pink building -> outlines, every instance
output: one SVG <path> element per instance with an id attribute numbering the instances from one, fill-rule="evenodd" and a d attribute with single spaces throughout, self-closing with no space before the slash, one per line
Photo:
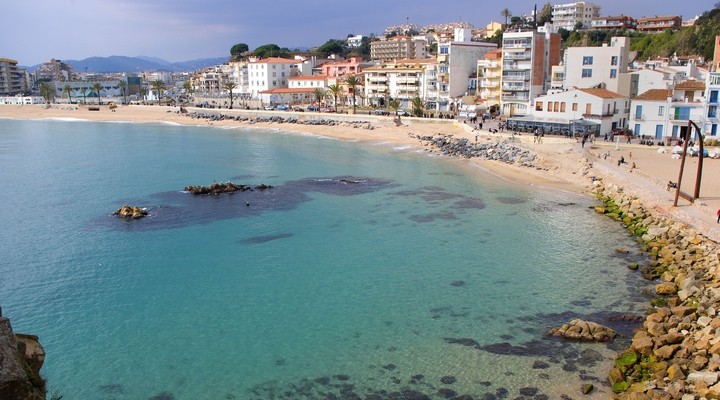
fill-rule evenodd
<path id="1" fill-rule="evenodd" d="M 322 69 L 322 75 L 329 77 L 340 77 L 348 75 L 356 75 L 360 73 L 362 69 L 361 62 L 362 64 L 362 58 L 358 57 L 352 57 L 342 61 L 326 62 L 319 67 Z"/>

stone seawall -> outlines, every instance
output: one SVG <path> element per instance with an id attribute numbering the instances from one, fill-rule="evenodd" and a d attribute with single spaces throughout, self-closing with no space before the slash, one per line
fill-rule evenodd
<path id="1" fill-rule="evenodd" d="M 645 207 L 639 199 L 612 184 L 607 185 L 595 180 L 590 190 L 605 204 L 595 210 L 622 223 L 632 235 L 637 237 L 649 258 L 645 265 L 632 265 L 628 268 L 637 269 L 647 279 L 654 281 L 653 299 L 643 326 L 635 333 L 630 348 L 619 354 L 608 378 L 618 399 L 674 399 L 691 400 L 705 398 L 720 398 L 720 319 L 717 314 L 720 298 L 720 265 L 717 244 L 690 227 Z"/>

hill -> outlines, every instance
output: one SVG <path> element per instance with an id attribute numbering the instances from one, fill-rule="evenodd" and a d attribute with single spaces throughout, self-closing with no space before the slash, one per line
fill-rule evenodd
<path id="1" fill-rule="evenodd" d="M 206 58 L 177 62 L 169 62 L 158 58 L 143 56 L 134 57 L 120 56 L 110 56 L 108 57 L 92 57 L 81 60 L 63 60 L 63 62 L 70 64 L 75 72 L 91 72 L 102 73 L 125 72 L 152 71 L 162 71 L 175 72 L 194 71 L 206 67 L 225 63 L 229 57 Z M 40 65 L 25 67 L 30 71 L 35 71 Z"/>

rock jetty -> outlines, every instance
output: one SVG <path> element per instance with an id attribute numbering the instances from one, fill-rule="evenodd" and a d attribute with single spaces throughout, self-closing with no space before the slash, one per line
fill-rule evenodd
<path id="1" fill-rule="evenodd" d="M 549 330 L 548 335 L 562 337 L 566 339 L 575 340 L 586 341 L 605 342 L 610 341 L 615 338 L 616 332 L 612 329 L 591 321 L 585 321 L 581 319 L 575 319 L 557 328 L 553 328 Z"/>
<path id="2" fill-rule="evenodd" d="M 479 158 L 498 161 L 509 164 L 514 164 L 525 167 L 536 168 L 534 163 L 536 156 L 526 149 L 512 145 L 509 141 L 473 143 L 466 138 L 456 138 L 451 135 L 444 134 L 428 135 L 415 135 L 411 133 L 410 137 L 418 139 L 422 143 L 429 146 L 435 151 L 448 156 L 455 156 L 467 158 Z"/>
<path id="3" fill-rule="evenodd" d="M 134 206 L 124 205 L 118 209 L 112 214 L 114 215 L 128 219 L 139 219 L 144 217 L 148 215 L 148 212 L 143 208 L 138 207 Z"/>
<path id="4" fill-rule="evenodd" d="M 45 382 L 39 373 L 45 358 L 45 352 L 38 340 L 38 336 L 14 333 L 9 319 L 2 316 L 0 310 L 0 398 L 4 400 L 44 400 L 46 393 Z"/>
<path id="5" fill-rule="evenodd" d="M 261 184 L 254 187 L 240 184 L 235 184 L 231 182 L 226 182 L 222 183 L 213 183 L 207 186 L 186 186 L 183 191 L 189 192 L 195 195 L 218 195 L 226 193 L 244 192 L 258 190 L 265 190 L 270 189 L 274 186 L 263 184 Z"/>
<path id="6" fill-rule="evenodd" d="M 652 209 L 647 209 L 638 198 L 624 193 L 622 188 L 595 180 L 592 184 L 592 191 L 605 204 L 594 209 L 620 222 L 635 236 L 648 256 L 648 261 L 637 269 L 645 278 L 653 281 L 654 285 L 652 305 L 642 327 L 634 334 L 630 347 L 618 355 L 609 376 L 609 381 L 618 399 L 671 399 L 694 400 L 720 398 L 720 318 L 717 313 L 720 308 L 720 255 L 717 244 L 690 227 Z"/>
<path id="7" fill-rule="evenodd" d="M 187 114 L 190 118 L 205 120 L 209 122 L 230 121 L 242 122 L 250 124 L 261 123 L 293 124 L 308 125 L 339 126 L 350 126 L 354 128 L 362 128 L 370 130 L 376 129 L 372 124 L 366 121 L 358 120 L 343 122 L 328 118 L 308 119 L 302 119 L 292 116 L 285 117 L 281 116 L 259 116 L 253 117 L 240 115 L 236 116 L 228 115 L 220 113 L 212 113 L 194 112 Z"/>

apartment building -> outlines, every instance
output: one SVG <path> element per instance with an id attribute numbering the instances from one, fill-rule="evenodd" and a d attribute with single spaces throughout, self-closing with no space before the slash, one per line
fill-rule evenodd
<path id="1" fill-rule="evenodd" d="M 485 54 L 498 48 L 494 43 L 476 42 L 471 41 L 471 29 L 456 28 L 454 35 L 454 41 L 438 43 L 438 53 L 437 57 L 438 73 L 437 83 L 438 89 L 438 100 L 435 108 L 439 111 L 447 111 L 456 106 L 460 97 L 470 93 L 475 94 L 476 88 L 472 86 L 471 81 L 477 77 L 477 60 L 483 59 Z"/>
<path id="2" fill-rule="evenodd" d="M 669 29 L 674 30 L 680 29 L 682 25 L 682 18 L 679 16 L 657 16 L 653 17 L 638 18 L 637 31 L 644 33 L 660 33 Z"/>
<path id="3" fill-rule="evenodd" d="M 549 85 L 552 67 L 560 63 L 560 35 L 553 33 L 542 33 L 531 31 L 524 32 L 507 32 L 503 35 L 502 54 L 502 83 L 501 112 L 505 115 L 526 114 L 530 112 L 531 101 L 538 96 L 545 93 Z"/>
<path id="4" fill-rule="evenodd" d="M 582 2 L 577 2 L 553 5 L 552 24 L 558 28 L 563 28 L 567 30 L 575 30 L 578 23 L 582 24 L 585 28 L 591 26 L 592 19 L 600 17 L 600 6 L 590 2 L 580 1 Z"/>
<path id="5" fill-rule="evenodd" d="M 17 61 L 9 58 L 0 58 L 0 96 L 11 96 L 24 93 L 26 89 L 24 82 L 22 70 L 17 69 Z"/>
<path id="6" fill-rule="evenodd" d="M 63 81 L 72 80 L 73 76 L 73 70 L 71 65 L 55 59 L 51 59 L 49 62 L 43 63 L 34 71 L 36 81 L 37 80 L 58 81 Z"/>
<path id="7" fill-rule="evenodd" d="M 269 57 L 271 58 L 256 60 L 251 60 L 248 64 L 248 92 L 252 98 L 260 98 L 260 93 L 277 88 L 288 88 L 288 83 L 290 78 L 297 75 L 297 65 L 298 61 L 290 59 Z"/>
<path id="8" fill-rule="evenodd" d="M 365 83 L 365 98 L 369 105 L 383 108 L 387 106 L 390 99 L 396 99 L 400 101 L 402 108 L 410 108 L 412 99 L 418 96 L 427 102 L 431 102 L 435 99 L 430 91 L 436 88 L 435 68 L 437 61 L 433 59 L 405 59 L 398 60 L 367 68 L 362 71 Z M 431 108 L 430 104 L 426 107 Z"/>
<path id="9" fill-rule="evenodd" d="M 371 59 L 381 61 L 387 61 L 399 59 L 407 59 L 426 58 L 428 55 L 427 42 L 424 37 L 395 36 L 389 39 L 371 42 L 370 47 Z"/>
<path id="10" fill-rule="evenodd" d="M 717 138 L 718 136 L 718 125 L 720 122 L 719 108 L 720 110 L 720 72 L 708 72 L 706 79 L 706 93 L 705 97 L 706 101 L 706 105 L 705 118 L 703 130 L 704 134 L 710 136 Z"/>
<path id="11" fill-rule="evenodd" d="M 477 61 L 477 78 L 478 82 L 477 91 L 477 96 L 484 100 L 490 112 L 495 112 L 500 109 L 502 94 L 501 84 L 502 72 L 502 49 L 496 49 L 485 54 L 484 58 Z"/>
<path id="12" fill-rule="evenodd" d="M 705 97 L 705 82 L 692 80 L 679 83 L 670 89 L 651 89 L 633 99 L 632 110 L 630 117 L 630 126 L 633 130 L 633 134 L 650 136 L 656 139 L 666 141 L 686 137 L 688 121 L 691 120 L 701 127 L 705 125 L 708 119 L 707 115 L 708 109 Z M 716 105 L 713 120 L 717 122 Z M 717 101 L 717 92 L 716 96 L 713 106 Z"/>
<path id="13" fill-rule="evenodd" d="M 596 87 L 605 88 L 613 92 L 629 95 L 629 78 L 627 77 L 630 47 L 629 37 L 612 37 L 609 44 L 604 44 L 600 47 L 569 47 L 565 52 L 563 64 L 565 68 L 564 74 L 565 88 L 591 88 Z"/>
<path id="14" fill-rule="evenodd" d="M 634 30 L 637 28 L 637 20 L 633 18 L 628 16 L 621 15 L 619 16 L 606 16 L 593 18 L 589 27 L 595 30 L 617 30 L 621 29 Z"/>
<path id="15" fill-rule="evenodd" d="M 359 74 L 362 70 L 363 67 L 375 65 L 372 63 L 363 62 L 362 57 L 352 57 L 345 60 L 339 61 L 332 61 L 326 62 L 319 66 L 320 73 L 329 77 L 340 77 Z"/>

